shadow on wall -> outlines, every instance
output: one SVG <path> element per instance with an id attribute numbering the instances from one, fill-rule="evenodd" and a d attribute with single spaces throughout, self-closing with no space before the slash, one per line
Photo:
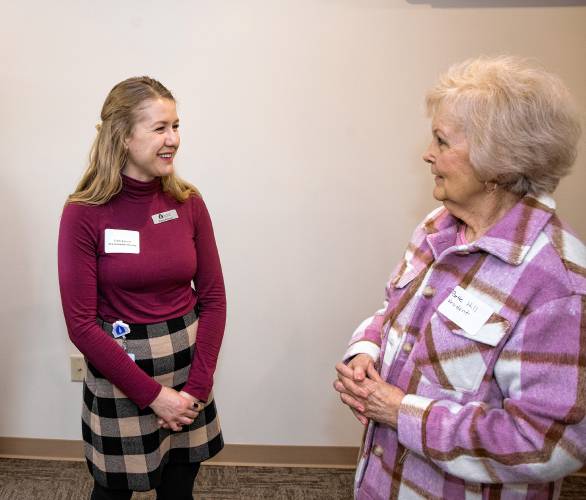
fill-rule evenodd
<path id="1" fill-rule="evenodd" d="M 406 0 L 410 4 L 428 4 L 433 8 L 483 8 L 506 7 L 554 7 L 577 6 L 586 6 L 586 0 Z"/>

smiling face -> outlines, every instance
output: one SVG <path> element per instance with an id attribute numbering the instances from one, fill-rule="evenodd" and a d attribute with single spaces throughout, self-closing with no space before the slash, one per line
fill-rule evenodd
<path id="1" fill-rule="evenodd" d="M 130 136 L 124 141 L 128 151 L 127 162 L 121 173 L 140 181 L 149 181 L 157 177 L 170 175 L 173 171 L 173 163 L 180 141 L 178 128 L 179 124 L 175 102 L 169 99 L 159 98 L 145 101 L 142 106 L 137 112 L 137 118 Z"/>
<path id="2" fill-rule="evenodd" d="M 423 156 L 424 161 L 430 164 L 435 183 L 433 197 L 442 202 L 449 209 L 454 207 L 471 208 L 477 203 L 482 201 L 486 193 L 484 183 L 478 179 L 469 159 L 469 146 L 464 131 L 456 123 L 451 116 L 440 108 L 433 117 L 432 124 L 432 131 L 433 139 Z"/>

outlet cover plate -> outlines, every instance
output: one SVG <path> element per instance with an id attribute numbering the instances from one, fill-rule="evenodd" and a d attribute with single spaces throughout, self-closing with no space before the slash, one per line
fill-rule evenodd
<path id="1" fill-rule="evenodd" d="M 84 358 L 81 354 L 72 354 L 70 357 L 70 367 L 71 381 L 80 382 L 84 380 L 86 373 L 86 366 Z"/>

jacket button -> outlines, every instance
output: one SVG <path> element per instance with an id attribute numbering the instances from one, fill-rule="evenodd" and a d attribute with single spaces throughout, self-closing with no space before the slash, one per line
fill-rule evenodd
<path id="1" fill-rule="evenodd" d="M 422 292 L 422 295 L 427 298 L 430 298 L 434 296 L 435 294 L 435 289 L 432 287 L 428 285 L 429 286 L 425 286 Z"/>
<path id="2" fill-rule="evenodd" d="M 384 452 L 383 448 L 379 445 L 375 445 L 373 448 L 372 452 L 375 456 L 380 457 L 382 457 Z"/>
<path id="3" fill-rule="evenodd" d="M 411 352 L 413 347 L 413 346 L 411 343 L 405 342 L 402 347 L 402 350 L 407 353 Z"/>

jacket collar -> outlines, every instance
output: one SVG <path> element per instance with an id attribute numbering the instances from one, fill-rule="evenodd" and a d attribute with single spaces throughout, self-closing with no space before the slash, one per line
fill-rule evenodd
<path id="1" fill-rule="evenodd" d="M 458 249 L 469 252 L 480 250 L 485 251 L 512 265 L 518 265 L 523 262 L 536 239 L 555 212 L 556 204 L 552 197 L 548 195 L 541 195 L 537 196 L 525 195 L 515 206 L 484 235 L 474 242 Z M 424 229 L 427 234 L 427 241 L 436 257 L 448 246 L 454 245 L 459 221 L 443 207 L 431 213 L 424 223 Z"/>

